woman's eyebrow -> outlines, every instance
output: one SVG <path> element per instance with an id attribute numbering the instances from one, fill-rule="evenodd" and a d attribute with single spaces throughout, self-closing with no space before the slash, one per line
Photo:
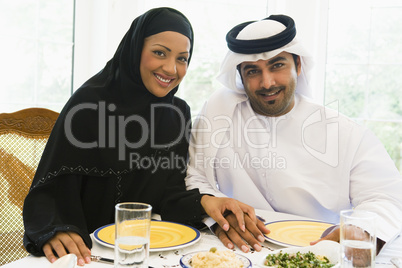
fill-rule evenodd
<path id="1" fill-rule="evenodd" d="M 171 49 L 163 45 L 159 44 L 155 44 L 152 46 L 160 46 L 164 48 L 168 51 L 171 52 Z M 182 51 L 184 52 L 180 52 L 179 54 L 189 54 L 189 51 Z"/>
<path id="2" fill-rule="evenodd" d="M 155 44 L 152 46 L 160 46 L 164 48 L 168 51 L 171 52 L 171 49 L 163 45 L 159 44 Z"/>

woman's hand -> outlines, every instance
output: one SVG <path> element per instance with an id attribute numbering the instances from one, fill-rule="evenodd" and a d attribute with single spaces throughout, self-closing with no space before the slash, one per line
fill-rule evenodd
<path id="1" fill-rule="evenodd" d="M 55 236 L 45 243 L 42 249 L 46 257 L 51 263 L 56 262 L 57 258 L 54 254 L 55 252 L 59 258 L 70 253 L 77 255 L 77 263 L 79 266 L 83 266 L 87 263 L 91 263 L 91 252 L 84 242 L 81 236 L 74 232 L 57 232 Z"/>
<path id="2" fill-rule="evenodd" d="M 254 208 L 234 199 L 230 198 L 209 196 L 210 195 L 203 195 L 201 199 L 201 204 L 207 214 L 215 220 L 224 231 L 228 231 L 230 227 L 229 223 L 224 216 L 226 212 L 230 211 L 236 216 L 239 228 L 244 232 L 246 231 L 244 216 L 245 213 L 250 217 L 252 221 L 257 222 L 257 219 L 255 213 Z"/>

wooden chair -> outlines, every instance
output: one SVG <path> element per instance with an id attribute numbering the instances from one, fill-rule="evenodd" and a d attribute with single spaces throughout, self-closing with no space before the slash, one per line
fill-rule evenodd
<path id="1" fill-rule="evenodd" d="M 27 194 L 40 159 L 49 136 L 59 114 L 56 112 L 42 108 L 30 108 L 11 113 L 4 113 L 0 114 L 0 215 L 0 266 L 13 261 L 24 257 L 28 255 L 23 246 L 22 241 L 24 230 L 22 218 L 22 209 L 24 200 Z"/>

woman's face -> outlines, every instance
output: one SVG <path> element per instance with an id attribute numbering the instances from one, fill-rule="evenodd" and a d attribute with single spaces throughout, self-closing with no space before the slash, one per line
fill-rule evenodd
<path id="1" fill-rule="evenodd" d="M 146 88 L 154 95 L 158 97 L 164 97 L 182 81 L 187 71 L 190 47 L 190 40 L 185 36 L 179 33 L 170 31 L 165 31 L 145 38 L 140 63 L 140 71 L 142 80 Z"/>

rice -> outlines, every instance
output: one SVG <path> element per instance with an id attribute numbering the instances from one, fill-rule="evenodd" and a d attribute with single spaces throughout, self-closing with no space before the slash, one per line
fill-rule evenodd
<path id="1" fill-rule="evenodd" d="M 234 252 L 229 250 L 217 250 L 213 248 L 208 252 L 200 252 L 196 254 L 192 257 L 191 262 L 192 268 L 218 268 L 216 267 L 223 268 L 242 268 L 243 264 L 239 258 L 237 258 Z"/>

